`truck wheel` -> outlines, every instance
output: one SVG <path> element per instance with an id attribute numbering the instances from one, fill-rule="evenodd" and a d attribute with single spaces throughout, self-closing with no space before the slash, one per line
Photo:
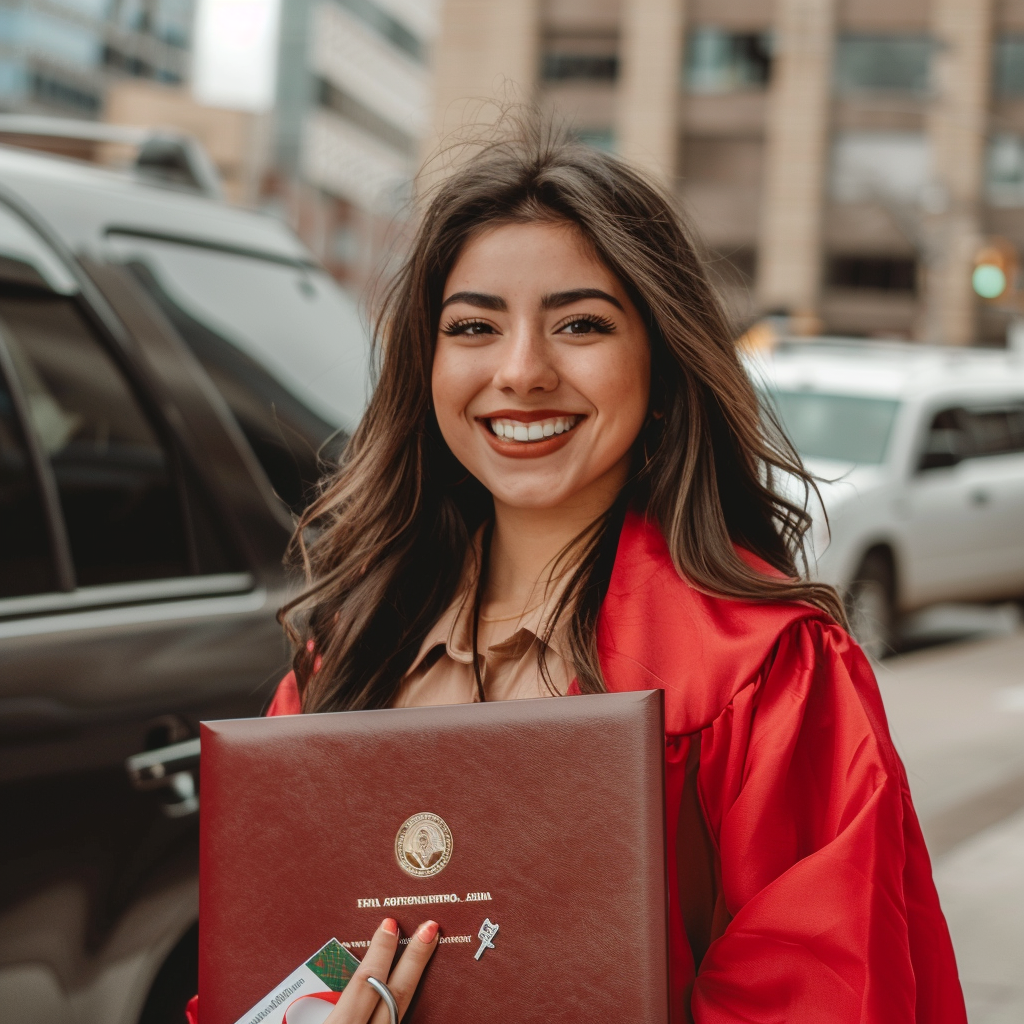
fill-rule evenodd
<path id="1" fill-rule="evenodd" d="M 894 579 L 889 560 L 879 551 L 866 556 L 847 591 L 845 602 L 850 625 L 850 632 L 870 659 L 879 660 L 893 652 L 895 637 Z"/>

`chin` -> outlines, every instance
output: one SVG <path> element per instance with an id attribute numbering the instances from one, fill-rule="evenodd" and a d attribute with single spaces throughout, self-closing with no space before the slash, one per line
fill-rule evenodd
<path id="1" fill-rule="evenodd" d="M 556 508 L 565 503 L 572 495 L 573 491 L 564 488 L 564 480 L 561 480 L 557 489 L 549 484 L 542 483 L 528 487 L 488 487 L 494 499 L 511 508 L 535 511 L 540 511 Z"/>

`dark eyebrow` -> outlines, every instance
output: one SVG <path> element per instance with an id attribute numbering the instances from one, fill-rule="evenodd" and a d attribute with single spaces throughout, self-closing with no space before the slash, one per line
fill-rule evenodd
<path id="1" fill-rule="evenodd" d="M 454 293 L 442 302 L 442 309 L 455 302 L 462 302 L 485 309 L 496 311 L 507 311 L 507 303 L 502 297 L 490 294 L 467 291 Z"/>
<path id="2" fill-rule="evenodd" d="M 622 304 L 613 296 L 598 288 L 581 288 L 562 292 L 547 294 L 542 301 L 542 309 L 547 310 L 552 310 L 586 299 L 600 299 L 608 302 L 624 312 Z"/>

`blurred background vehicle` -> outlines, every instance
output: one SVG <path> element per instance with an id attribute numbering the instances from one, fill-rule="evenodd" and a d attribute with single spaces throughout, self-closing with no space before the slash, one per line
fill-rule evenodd
<path id="1" fill-rule="evenodd" d="M 898 621 L 907 613 L 937 602 L 1024 600 L 1024 354 L 880 342 L 804 339 L 782 343 L 767 356 L 752 361 L 752 371 L 808 469 L 819 478 L 820 502 L 812 535 L 818 577 L 836 586 L 845 596 L 853 632 L 868 653 L 877 658 L 891 652 L 898 641 Z"/>
<path id="2" fill-rule="evenodd" d="M 353 303 L 283 224 L 206 196 L 207 182 L 183 180 L 190 153 L 166 135 L 139 142 L 144 166 L 123 174 L 0 146 L 0 806 L 0 1004 L 4 1020 L 180 1023 L 186 998 L 195 990 L 197 802 L 187 764 L 141 791 L 130 786 L 124 759 L 196 736 L 199 719 L 258 714 L 289 659 L 275 615 L 287 593 L 282 558 L 296 512 L 362 412 L 367 384 L 367 337 Z M 171 188 L 150 184 L 163 166 Z"/>

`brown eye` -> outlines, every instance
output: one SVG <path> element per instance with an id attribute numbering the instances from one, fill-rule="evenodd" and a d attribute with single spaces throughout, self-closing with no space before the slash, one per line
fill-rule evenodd
<path id="1" fill-rule="evenodd" d="M 582 334 L 589 333 L 594 330 L 594 326 L 590 321 L 584 320 L 576 320 L 565 326 L 569 333 L 576 334 Z"/>
<path id="2" fill-rule="evenodd" d="M 604 317 L 596 316 L 587 316 L 573 319 L 566 322 L 558 329 L 558 333 L 565 333 L 573 335 L 585 335 L 593 333 L 607 334 L 614 330 L 613 322 Z"/>

